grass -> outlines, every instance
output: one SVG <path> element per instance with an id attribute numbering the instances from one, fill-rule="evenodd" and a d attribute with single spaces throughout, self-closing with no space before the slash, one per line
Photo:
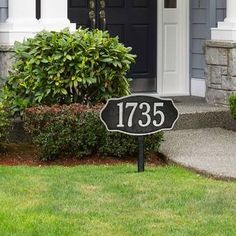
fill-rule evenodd
<path id="1" fill-rule="evenodd" d="M 6 236 L 11 235 L 23 236 L 32 235 L 100 235 L 176 235 L 235 235 L 236 229 L 236 182 L 224 182 L 202 177 L 179 167 L 163 167 L 157 168 L 149 167 L 145 173 L 137 174 L 135 165 L 119 165 L 117 166 L 83 166 L 70 168 L 62 167 L 0 167 L 0 235 Z"/>

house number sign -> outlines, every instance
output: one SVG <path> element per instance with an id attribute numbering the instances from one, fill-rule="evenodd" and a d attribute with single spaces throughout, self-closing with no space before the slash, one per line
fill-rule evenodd
<path id="1" fill-rule="evenodd" d="M 163 130 L 171 130 L 176 122 L 179 116 L 178 111 L 175 106 L 171 99 L 162 99 L 157 97 L 145 95 L 133 95 L 125 97 L 110 99 L 103 108 L 100 113 L 100 117 L 102 121 L 106 127 L 108 131 L 112 131 L 121 132 L 129 135 L 138 136 L 139 144 L 139 170 L 140 172 L 144 171 L 144 158 L 143 154 L 144 150 L 144 136 L 152 134 L 159 132 Z"/>

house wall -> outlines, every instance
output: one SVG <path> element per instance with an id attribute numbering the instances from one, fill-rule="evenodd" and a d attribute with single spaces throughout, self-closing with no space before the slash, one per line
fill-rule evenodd
<path id="1" fill-rule="evenodd" d="M 191 24 L 190 28 L 191 30 L 191 34 L 190 38 L 191 44 L 190 50 L 191 50 L 191 78 L 205 79 L 204 72 L 205 65 L 204 52 L 204 46 L 205 40 L 210 39 L 211 33 L 211 27 L 216 27 L 218 21 L 223 21 L 225 17 L 226 13 L 226 0 L 191 0 L 191 15 L 190 13 L 191 20 Z"/>
<path id="2" fill-rule="evenodd" d="M 216 26 L 216 22 L 223 21 L 223 20 L 226 16 L 226 0 L 217 0 L 216 3 L 216 15 L 215 22 L 216 20 L 215 24 Z"/>
<path id="3" fill-rule="evenodd" d="M 8 4 L 8 0 L 0 0 L 0 22 L 4 22 L 7 18 L 7 11 L 8 13 L 7 8 Z"/>
<path id="4" fill-rule="evenodd" d="M 211 35 L 211 28 L 216 26 L 218 21 L 223 21 L 226 15 L 226 0 L 190 0 L 190 69 L 191 87 L 192 87 L 191 94 L 199 96 L 205 96 L 205 73 L 204 73 L 206 66 L 204 55 L 204 48 L 205 40 L 210 39 Z"/>

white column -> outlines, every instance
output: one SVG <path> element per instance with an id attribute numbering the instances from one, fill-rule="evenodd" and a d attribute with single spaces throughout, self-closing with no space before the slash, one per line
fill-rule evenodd
<path id="1" fill-rule="evenodd" d="M 236 0 L 227 0 L 226 18 L 225 19 L 223 22 L 218 22 L 218 27 L 216 28 L 212 28 L 211 31 L 211 39 L 214 40 L 236 40 Z"/>
<path id="2" fill-rule="evenodd" d="M 33 0 L 9 0 L 8 3 L 8 18 L 5 23 L 0 24 L 0 43 L 2 44 L 13 45 L 15 41 L 22 41 L 26 38 L 34 36 L 36 32 L 40 31 L 42 29 L 39 24 L 38 20 L 36 18 L 36 2 Z"/>
<path id="3" fill-rule="evenodd" d="M 224 21 L 225 23 L 229 22 L 227 23 L 236 23 L 236 1 L 234 0 L 227 0 L 226 18 Z"/>
<path id="4" fill-rule="evenodd" d="M 40 23 L 46 31 L 47 30 L 53 30 L 57 31 L 67 27 L 73 32 L 76 28 L 76 24 L 71 24 L 67 16 L 68 8 L 68 0 L 41 0 L 41 16 Z"/>
<path id="5" fill-rule="evenodd" d="M 37 24 L 38 22 L 35 15 L 36 7 L 36 2 L 31 0 L 9 0 L 8 9 L 8 16 L 7 23 L 10 23 L 16 25 L 20 25 L 22 26 L 27 24 L 28 25 Z"/>

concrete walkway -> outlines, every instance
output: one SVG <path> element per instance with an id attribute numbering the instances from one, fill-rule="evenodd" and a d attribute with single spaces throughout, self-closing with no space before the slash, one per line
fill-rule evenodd
<path id="1" fill-rule="evenodd" d="M 216 177 L 225 178 L 229 178 L 236 179 L 236 132 L 227 130 L 220 128 L 209 128 L 203 129 L 180 130 L 165 132 L 165 141 L 161 147 L 161 152 L 167 156 L 170 160 L 174 162 L 194 169 Z"/>

